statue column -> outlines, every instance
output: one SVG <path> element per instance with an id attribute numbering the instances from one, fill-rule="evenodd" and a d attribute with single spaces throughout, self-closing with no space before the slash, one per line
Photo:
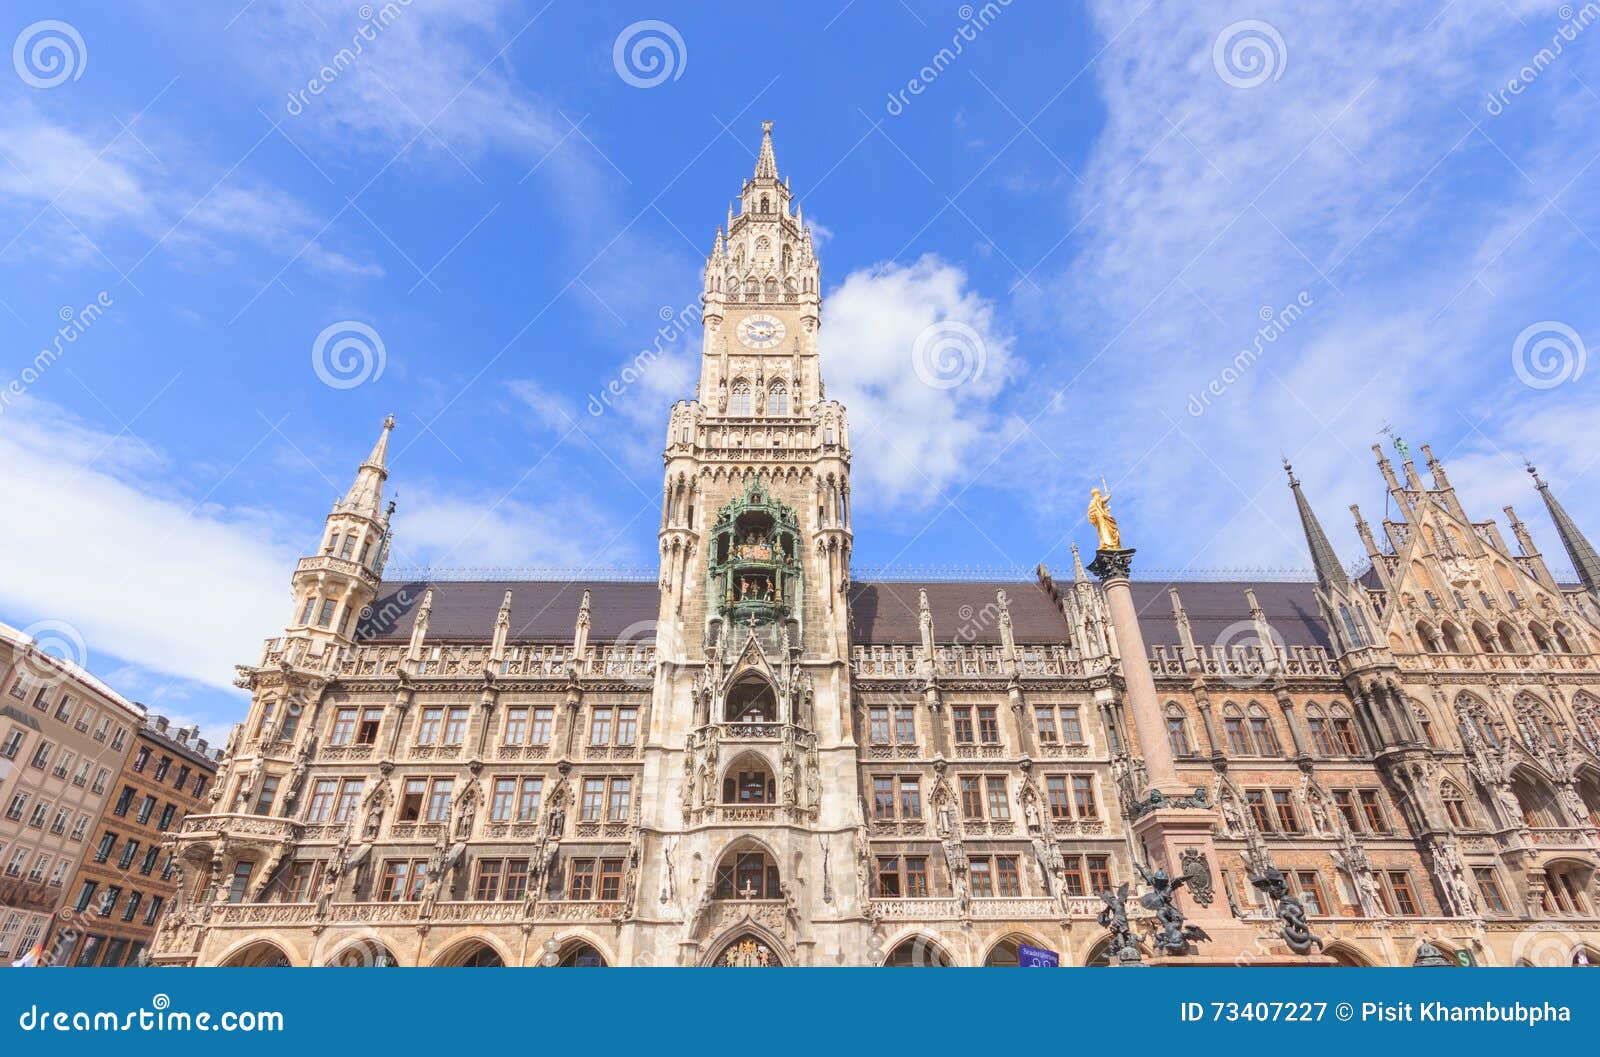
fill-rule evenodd
<path id="1" fill-rule="evenodd" d="M 1101 580 L 1121 656 L 1121 667 L 1126 689 L 1126 698 L 1145 765 L 1149 788 L 1167 795 L 1180 795 L 1193 791 L 1178 782 L 1173 756 L 1130 588 L 1128 576 L 1134 551 L 1130 549 L 1101 549 L 1089 569 Z"/>

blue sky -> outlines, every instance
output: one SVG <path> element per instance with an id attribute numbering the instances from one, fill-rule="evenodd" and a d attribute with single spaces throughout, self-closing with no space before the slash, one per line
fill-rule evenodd
<path id="1" fill-rule="evenodd" d="M 585 407 L 698 296 L 704 255 L 771 119 L 780 162 L 820 239 L 826 378 L 853 415 L 857 564 L 1069 565 L 1088 486 L 1104 473 L 1146 569 L 1306 565 L 1279 459 L 1289 454 L 1345 558 L 1359 556 L 1347 504 L 1379 520 L 1385 501 L 1368 449 L 1389 422 L 1413 445 L 1430 441 L 1478 518 L 1515 503 L 1547 551 L 1559 551 L 1517 460 L 1529 455 L 1594 534 L 1595 374 L 1582 341 L 1600 333 L 1594 286 L 1600 267 L 1600 8 L 1527 3 L 1294 5 L 831 3 L 813 5 L 396 3 L 386 9 L 317 0 L 103 5 L 59 1 L 9 4 L 0 36 L 17 43 L 0 79 L 0 380 L 20 382 L 0 414 L 0 455 L 8 480 L 0 618 L 20 627 L 58 620 L 77 630 L 87 666 L 154 708 L 220 730 L 243 710 L 231 676 L 288 617 L 287 574 L 391 411 L 397 565 L 633 566 L 652 562 L 666 409 L 691 391 L 699 330 L 684 334 L 600 416 Z M 367 326 L 384 350 L 360 384 L 329 386 L 312 366 L 319 334 Z M 919 335 L 955 324 L 971 337 L 954 386 L 928 386 L 912 367 Z M 24 374 L 70 315 L 89 319 L 42 372 Z"/>

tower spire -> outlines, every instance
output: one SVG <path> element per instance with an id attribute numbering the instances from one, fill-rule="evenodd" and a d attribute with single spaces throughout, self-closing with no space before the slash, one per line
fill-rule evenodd
<path id="1" fill-rule="evenodd" d="M 1335 585 L 1348 585 L 1349 578 L 1321 525 L 1304 494 L 1288 460 L 1284 459 L 1283 465 L 1286 472 L 1319 581 L 1325 587 Z"/>
<path id="2" fill-rule="evenodd" d="M 1550 491 L 1549 486 L 1530 462 L 1525 466 L 1542 497 L 1567 553 L 1583 586 L 1595 597 L 1600 598 L 1600 555 L 1578 527 L 1576 523 Z"/>
<path id="3" fill-rule="evenodd" d="M 395 424 L 395 420 L 392 414 L 385 417 L 381 432 L 367 457 L 360 465 L 354 483 L 337 510 L 358 514 L 372 518 L 378 517 L 382 501 L 382 488 L 387 476 L 386 460 L 389 435 Z"/>
<path id="4" fill-rule="evenodd" d="M 767 178 L 776 180 L 778 175 L 771 135 L 773 124 L 770 120 L 762 122 L 763 137 L 754 174 L 756 179 Z"/>

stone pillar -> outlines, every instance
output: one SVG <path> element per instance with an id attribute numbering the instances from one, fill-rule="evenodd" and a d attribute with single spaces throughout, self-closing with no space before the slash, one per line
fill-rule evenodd
<path id="1" fill-rule="evenodd" d="M 1142 800 L 1149 789 L 1165 795 L 1182 795 L 1193 791 L 1178 782 L 1173 756 L 1129 584 L 1128 575 L 1134 550 L 1100 550 L 1090 568 L 1101 580 L 1121 656 L 1121 667 L 1126 689 L 1126 698 L 1146 770 L 1148 790 L 1140 790 Z"/>

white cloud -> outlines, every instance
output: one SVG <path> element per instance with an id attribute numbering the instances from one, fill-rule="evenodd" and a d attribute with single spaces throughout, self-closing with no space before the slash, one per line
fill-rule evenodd
<path id="1" fill-rule="evenodd" d="M 1523 325 L 1551 317 L 1600 334 L 1588 300 L 1574 292 L 1572 266 L 1593 268 L 1595 203 L 1575 193 L 1551 199 L 1580 177 L 1593 152 L 1570 149 L 1600 132 L 1600 109 L 1572 79 L 1552 70 L 1509 118 L 1491 122 L 1481 106 L 1485 91 L 1528 57 L 1529 42 L 1553 33 L 1552 13 L 1535 5 L 1396 10 L 1388 5 L 1215 5 L 1202 11 L 1102 3 L 1095 18 L 1109 46 L 1093 70 L 1107 115 L 1062 228 L 1082 221 L 1071 262 L 1016 304 L 1029 332 L 1076 335 L 1071 357 L 1038 371 L 1041 404 L 1062 388 L 1035 426 L 1056 451 L 1025 444 L 1037 498 L 1051 509 L 1078 509 L 1092 474 L 1126 477 L 1124 529 L 1162 549 L 1159 561 L 1205 565 L 1307 564 L 1278 461 L 1281 452 L 1292 456 L 1343 556 L 1360 553 L 1343 508 L 1353 499 L 1381 510 L 1382 492 L 1368 449 L 1386 419 L 1415 447 L 1431 439 L 1439 455 L 1518 450 L 1540 437 L 1530 423 L 1592 403 L 1591 380 L 1539 394 L 1520 386 L 1508 363 L 1511 342 Z M 1284 76 L 1249 90 L 1229 86 L 1212 67 L 1212 43 L 1225 26 L 1247 17 L 1271 21 L 1286 42 Z M 1198 418 L 1188 411 L 1190 397 L 1224 372 L 1261 324 L 1259 312 L 1291 304 L 1305 290 L 1314 305 Z M 1466 496 L 1476 515 L 1488 516 L 1509 499 L 1528 505 L 1525 483 L 1515 493 Z M 1578 73 L 1583 59 L 1575 48 L 1565 58 Z"/>
<path id="2" fill-rule="evenodd" d="M 210 687 L 231 687 L 235 664 L 250 662 L 288 616 L 287 577 L 295 551 L 272 537 L 258 514 L 197 507 L 192 499 L 152 479 L 159 465 L 135 442 L 101 433 L 41 401 L 26 399 L 13 403 L 0 420 L 0 465 L 6 466 L 8 518 L 0 519 L 0 551 L 10 556 L 5 577 L 0 577 L 0 602 L 24 624 L 41 619 L 64 620 L 76 628 L 87 644 L 90 668 L 102 667 L 95 658 L 134 658 L 148 668 Z"/>
<path id="3" fill-rule="evenodd" d="M 250 181 L 241 171 L 230 175 L 196 157 L 189 144 L 162 138 L 156 131 L 112 132 L 98 146 L 86 132 L 52 121 L 28 103 L 9 105 L 0 117 L 0 207 L 9 204 L 18 221 L 18 245 L 36 254 L 57 256 L 65 244 L 82 260 L 98 254 L 83 239 L 127 230 L 139 235 L 144 244 L 136 250 L 189 250 L 209 264 L 244 245 L 264 248 L 287 257 L 295 255 L 314 271 L 341 277 L 366 278 L 384 274 L 377 264 L 358 262 L 326 245 L 318 235 L 325 223 L 300 201 L 282 190 Z M 154 140 L 160 153 L 149 153 L 141 141 Z"/>
<path id="4" fill-rule="evenodd" d="M 483 490 L 469 494 L 443 491 L 411 483 L 407 487 L 407 503 L 394 519 L 395 544 L 391 562 L 393 573 L 412 568 L 475 570 L 610 568 L 654 559 L 628 547 L 651 522 L 636 520 L 628 530 L 613 511 L 600 511 L 566 489 L 559 502 L 526 501 L 514 495 Z M 560 487 L 558 474 L 549 474 L 540 482 L 507 483 L 545 497 L 553 494 L 551 486 Z"/>
<path id="5" fill-rule="evenodd" d="M 856 491 L 860 503 L 933 503 L 951 484 L 964 484 L 983 461 L 999 426 L 990 402 L 1001 392 L 1012 369 L 1012 339 L 997 320 L 993 304 L 970 287 L 963 269 L 929 255 L 909 265 L 889 264 L 852 273 L 829 295 L 820 339 L 831 395 L 844 402 L 849 412 L 853 446 L 873 456 L 855 463 Z"/>

